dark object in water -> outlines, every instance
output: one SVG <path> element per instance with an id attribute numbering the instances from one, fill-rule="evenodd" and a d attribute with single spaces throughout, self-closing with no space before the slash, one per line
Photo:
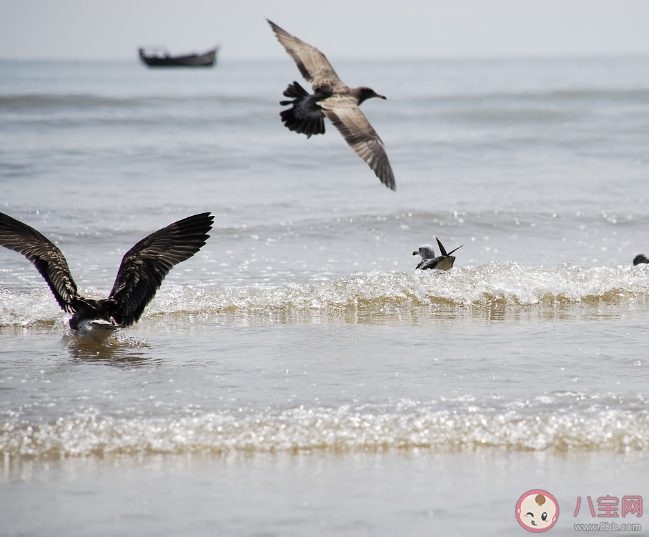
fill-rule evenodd
<path id="1" fill-rule="evenodd" d="M 433 246 L 429 244 L 426 244 L 419 247 L 418 250 L 413 252 L 413 255 L 421 255 L 422 259 L 415 269 L 425 270 L 432 269 L 444 270 L 446 271 L 453 267 L 456 257 L 451 255 L 462 246 L 456 248 L 447 254 L 446 250 L 440 240 L 436 238 L 441 254 L 440 256 L 435 257 Z"/>
<path id="2" fill-rule="evenodd" d="M 202 54 L 193 53 L 188 55 L 171 56 L 165 48 L 157 47 L 152 47 L 148 48 L 139 48 L 139 56 L 143 63 L 151 67 L 210 67 L 216 64 L 216 58 L 219 48 L 217 47 Z"/>
<path id="3" fill-rule="evenodd" d="M 138 321 L 146 307 L 154 297 L 163 280 L 173 266 L 190 258 L 199 251 L 209 237 L 214 217 L 207 212 L 180 220 L 147 236 L 132 247 L 123 257 L 112 291 L 107 299 L 88 299 L 79 294 L 66 260 L 59 248 L 35 229 L 5 214 L 0 213 L 0 245 L 20 253 L 33 263 L 47 283 L 61 308 L 73 315 L 69 322 L 71 329 L 100 342 L 117 329 L 129 326 Z"/>
<path id="4" fill-rule="evenodd" d="M 639 254 L 634 258 L 633 263 L 634 266 L 640 264 L 649 264 L 649 258 L 643 254 Z"/>

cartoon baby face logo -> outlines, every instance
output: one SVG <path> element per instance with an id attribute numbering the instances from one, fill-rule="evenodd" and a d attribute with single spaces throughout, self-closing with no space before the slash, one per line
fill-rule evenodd
<path id="1" fill-rule="evenodd" d="M 555 525 L 559 515 L 559 507 L 555 498 L 550 494 L 543 490 L 531 490 L 522 495 L 518 501 L 516 507 L 516 518 L 523 528 L 531 532 L 542 532 L 546 531 Z"/>

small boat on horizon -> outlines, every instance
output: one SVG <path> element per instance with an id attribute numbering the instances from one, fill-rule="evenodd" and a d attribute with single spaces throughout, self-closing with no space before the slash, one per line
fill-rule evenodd
<path id="1" fill-rule="evenodd" d="M 149 67 L 210 67 L 216 64 L 216 58 L 219 48 L 218 46 L 201 54 L 195 53 L 183 55 L 172 56 L 165 47 L 140 47 L 138 51 L 141 61 Z"/>

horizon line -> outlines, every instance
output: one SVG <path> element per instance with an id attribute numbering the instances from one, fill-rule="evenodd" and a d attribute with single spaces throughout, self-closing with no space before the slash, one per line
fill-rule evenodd
<path id="1" fill-rule="evenodd" d="M 428 61 L 433 60 L 437 61 L 478 60 L 533 60 L 594 59 L 639 58 L 649 57 L 649 51 L 644 52 L 598 52 L 558 54 L 551 53 L 502 55 L 498 54 L 480 55 L 466 55 L 462 54 L 452 55 L 435 55 L 425 56 L 421 55 L 405 56 L 398 55 L 386 57 L 338 57 L 335 61 Z M 10 57 L 0 56 L 0 61 L 15 62 L 38 62 L 53 61 L 70 62 L 79 61 L 112 62 L 137 60 L 137 46 L 133 56 L 121 56 L 117 57 L 103 56 L 90 57 L 85 55 L 76 57 L 66 56 L 40 57 L 36 56 L 16 57 Z M 282 56 L 275 55 L 271 56 L 242 56 L 226 57 L 225 61 L 285 61 Z M 219 63 L 223 62 L 223 58 L 219 57 Z"/>

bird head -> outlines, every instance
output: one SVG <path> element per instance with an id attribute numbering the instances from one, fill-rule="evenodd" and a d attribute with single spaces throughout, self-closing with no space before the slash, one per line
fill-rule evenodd
<path id="1" fill-rule="evenodd" d="M 417 249 L 419 250 L 414 251 L 412 255 L 420 255 L 424 259 L 431 259 L 435 258 L 435 255 L 433 246 L 429 244 L 424 244 Z"/>
<path id="2" fill-rule="evenodd" d="M 368 87 L 358 87 L 359 99 L 359 105 L 366 100 L 372 98 L 379 98 L 385 100 L 386 97 L 377 93 L 372 89 Z"/>

